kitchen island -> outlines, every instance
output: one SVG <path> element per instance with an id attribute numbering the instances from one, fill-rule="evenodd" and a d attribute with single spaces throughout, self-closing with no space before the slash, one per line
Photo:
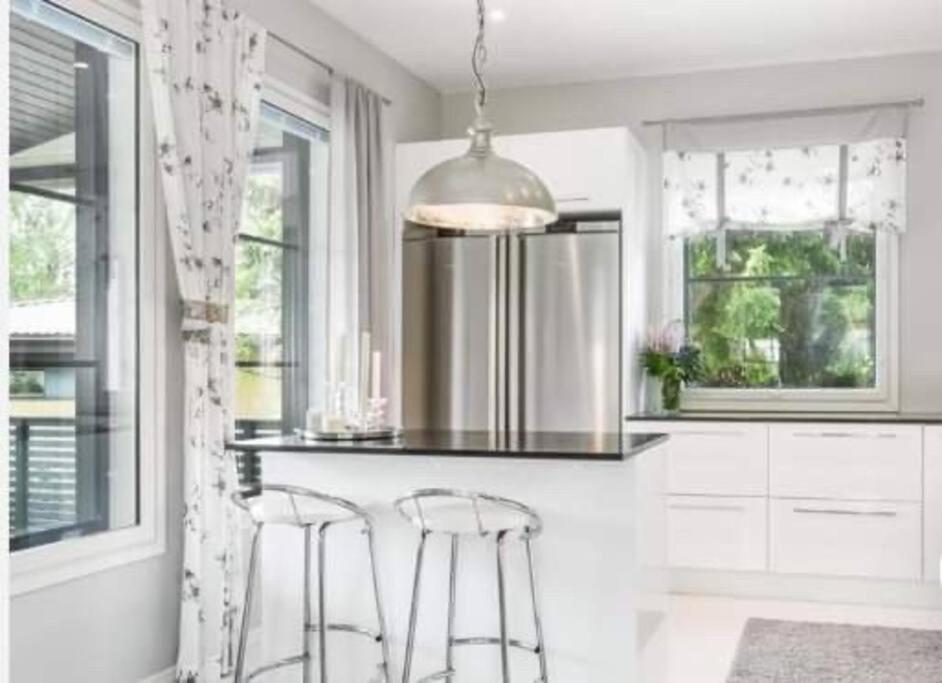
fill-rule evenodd
<path id="1" fill-rule="evenodd" d="M 556 433 L 505 434 L 420 431 L 385 442 L 309 442 L 289 436 L 233 442 L 230 450 L 257 455 L 263 481 L 307 487 L 352 500 L 367 508 L 374 517 L 379 571 L 392 653 L 391 681 L 400 680 L 418 531 L 392 510 L 392 501 L 418 488 L 447 488 L 480 491 L 519 500 L 538 511 L 545 529 L 534 545 L 549 664 L 549 680 L 570 683 L 617 683 L 661 680 L 665 666 L 663 514 L 663 461 L 658 454 L 666 437 L 657 434 L 595 435 Z M 302 544 L 299 530 L 274 527 L 266 529 L 262 547 L 262 634 L 257 652 L 267 661 L 300 652 Z M 363 537 L 338 528 L 328 543 L 328 618 L 371 623 L 371 597 Z M 472 539 L 462 547 L 456 634 L 494 636 L 497 631 L 497 593 L 492 539 Z M 432 536 L 427 550 L 413 680 L 443 668 L 448 579 L 446 537 Z M 512 544 L 507 554 L 508 608 L 512 636 L 527 641 L 533 637 L 523 552 Z M 369 668 L 375 660 L 369 644 L 339 634 L 332 637 L 329 665 L 335 681 L 372 680 Z M 458 648 L 456 682 L 492 683 L 500 679 L 497 647 Z M 532 681 L 538 677 L 534 657 L 515 652 L 512 659 L 513 680 Z M 295 681 L 299 672 L 289 670 L 269 680 Z"/>

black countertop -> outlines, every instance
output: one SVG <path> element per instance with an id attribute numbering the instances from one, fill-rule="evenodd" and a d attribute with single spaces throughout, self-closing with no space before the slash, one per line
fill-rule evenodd
<path id="1" fill-rule="evenodd" d="M 418 430 L 406 432 L 394 439 L 355 441 L 310 441 L 297 436 L 282 436 L 235 441 L 226 445 L 229 450 L 262 454 L 268 452 L 340 453 L 362 454 L 491 457 L 529 459 L 564 459 L 594 461 L 620 461 L 628 459 L 666 440 L 667 434 L 634 433 L 622 435 L 609 433 L 601 434 L 562 432 L 493 433 L 482 431 L 445 431 Z"/>
<path id="2" fill-rule="evenodd" d="M 896 412 L 850 413 L 788 412 L 683 412 L 671 414 L 659 413 L 637 413 L 626 417 L 626 422 L 639 421 L 725 422 L 781 422 L 850 423 L 923 424 L 942 424 L 942 412 Z"/>

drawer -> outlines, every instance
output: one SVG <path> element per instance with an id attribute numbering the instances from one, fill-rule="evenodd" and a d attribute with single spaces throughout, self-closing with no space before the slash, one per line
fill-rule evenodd
<path id="1" fill-rule="evenodd" d="M 769 438 L 770 488 L 773 497 L 823 498 L 839 500 L 879 500 L 922 501 L 922 429 L 917 426 L 804 424 L 800 425 L 771 425 Z"/>
<path id="2" fill-rule="evenodd" d="M 754 571 L 765 571 L 767 564 L 767 499 L 705 496 L 672 496 L 667 500 L 668 526 L 668 564 L 673 567 Z"/>
<path id="3" fill-rule="evenodd" d="M 868 503 L 811 499 L 792 499 L 788 500 L 772 500 L 770 512 L 771 546 L 771 568 L 773 572 L 833 576 L 846 576 L 919 581 L 921 574 L 921 505 L 914 503 Z"/>
<path id="4" fill-rule="evenodd" d="M 670 430 L 671 437 L 667 445 L 668 459 L 668 489 L 670 493 L 685 494 L 704 494 L 762 496 L 768 493 L 767 428 L 760 426 L 727 423 L 723 424 L 697 425 L 693 424 L 675 427 Z"/>

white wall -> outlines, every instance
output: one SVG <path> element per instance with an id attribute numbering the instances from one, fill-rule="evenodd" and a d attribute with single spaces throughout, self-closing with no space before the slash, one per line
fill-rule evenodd
<path id="1" fill-rule="evenodd" d="M 909 232 L 901 239 L 900 314 L 900 405 L 903 410 L 942 410 L 942 355 L 938 341 L 942 336 L 942 310 L 936 300 L 942 288 L 942 181 L 937 170 L 942 156 L 942 53 L 934 54 L 708 72 L 683 75 L 627 79 L 592 83 L 501 90 L 490 93 L 489 114 L 500 134 L 621 125 L 632 127 L 651 152 L 651 169 L 657 169 L 658 129 L 640 127 L 641 120 L 664 118 L 768 111 L 925 97 L 927 106 L 913 113 L 909 139 Z M 471 116 L 470 94 L 446 95 L 443 104 L 443 137 L 461 136 Z M 659 230 L 659 215 L 652 218 L 652 230 Z M 658 179 L 655 174 L 650 191 L 657 192 Z M 651 296 L 652 307 L 659 306 L 658 296 Z M 659 255 L 654 251 L 648 255 L 654 263 Z M 653 282 L 660 281 L 656 268 Z"/>
<path id="2" fill-rule="evenodd" d="M 181 564 L 182 474 L 181 450 L 182 362 L 178 320 L 179 300 L 169 266 L 165 277 L 171 288 L 161 296 L 170 314 L 166 333 L 168 394 L 164 398 L 168 444 L 167 498 L 168 510 L 168 548 L 165 555 L 17 597 L 12 603 L 12 681 L 19 683 L 48 683 L 59 681 L 110 683 L 134 683 L 168 670 L 175 663 L 178 615 L 179 577 Z M 441 100 L 437 92 L 304 0 L 236 0 L 267 27 L 392 100 L 393 129 L 398 141 L 433 139 L 439 134 Z M 263 3 L 264 13 L 257 11 Z"/>

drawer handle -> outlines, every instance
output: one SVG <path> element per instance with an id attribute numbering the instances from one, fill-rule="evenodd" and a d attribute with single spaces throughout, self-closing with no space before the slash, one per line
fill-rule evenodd
<path id="1" fill-rule="evenodd" d="M 859 438 L 866 435 L 857 434 L 850 432 L 845 432 L 829 431 L 827 432 L 795 432 L 794 435 L 799 438 Z"/>
<path id="2" fill-rule="evenodd" d="M 590 196 L 562 196 L 560 197 L 556 197 L 554 198 L 557 203 L 578 202 L 586 202 L 590 201 Z"/>
<path id="3" fill-rule="evenodd" d="M 894 439 L 898 438 L 898 434 L 890 432 L 882 432 L 875 434 L 847 432 L 831 431 L 825 432 L 793 432 L 794 436 L 800 438 L 868 438 Z"/>
<path id="4" fill-rule="evenodd" d="M 794 507 L 792 512 L 800 514 L 818 514 L 848 516 L 859 516 L 884 517 L 888 518 L 897 516 L 897 512 L 888 510 L 868 511 L 841 509 L 809 508 L 805 507 Z"/>
<path id="5" fill-rule="evenodd" d="M 721 505 L 697 504 L 682 504 L 677 503 L 668 505 L 670 509 L 700 511 L 744 511 L 746 508 L 742 505 L 727 504 Z"/>
<path id="6" fill-rule="evenodd" d="M 744 432 L 738 431 L 679 431 L 674 434 L 678 436 L 715 437 L 740 437 L 745 436 Z"/>

